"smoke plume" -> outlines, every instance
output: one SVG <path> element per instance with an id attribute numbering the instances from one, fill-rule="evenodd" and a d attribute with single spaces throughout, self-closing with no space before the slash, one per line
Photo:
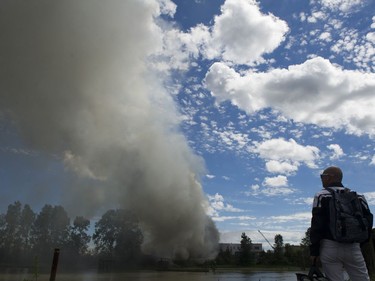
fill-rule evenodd
<path id="1" fill-rule="evenodd" d="M 14 123 L 21 137 L 30 148 L 59 156 L 68 172 L 74 172 L 76 180 L 64 188 L 62 203 L 74 212 L 84 212 L 88 215 L 94 215 L 97 210 L 104 210 L 118 206 L 133 210 L 140 219 L 147 238 L 143 247 L 147 252 L 166 257 L 206 257 L 214 251 L 218 238 L 216 227 L 205 213 L 206 202 L 198 179 L 204 168 L 203 161 L 191 151 L 184 136 L 178 130 L 179 117 L 173 100 L 163 86 L 163 78 L 148 67 L 147 58 L 162 48 L 163 31 L 155 22 L 160 13 L 168 11 L 168 1 L 114 0 L 70 0 L 58 1 L 40 0 L 34 1 L 0 0 L 0 113 L 8 117 L 1 121 Z"/>

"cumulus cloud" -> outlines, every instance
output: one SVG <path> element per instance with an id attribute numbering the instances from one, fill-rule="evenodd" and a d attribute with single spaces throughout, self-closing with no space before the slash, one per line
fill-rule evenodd
<path id="1" fill-rule="evenodd" d="M 271 220 L 272 219 L 280 223 L 281 222 L 298 221 L 310 221 L 312 216 L 311 212 L 306 212 L 302 213 L 298 213 L 285 216 L 286 215 L 278 216 L 271 216 Z"/>
<path id="2" fill-rule="evenodd" d="M 158 69 L 163 70 L 167 70 L 171 68 L 183 70 L 187 70 L 192 64 L 191 58 L 196 59 L 202 56 L 207 59 L 214 60 L 221 60 L 228 63 L 239 64 L 252 64 L 263 61 L 262 55 L 273 52 L 285 39 L 285 36 L 289 29 L 286 22 L 278 18 L 271 14 L 262 14 L 256 1 L 252 0 L 226 0 L 222 6 L 219 15 L 215 16 L 212 26 L 207 26 L 202 23 L 190 28 L 186 33 L 182 31 L 170 24 L 163 37 L 164 47 L 154 56 L 159 59 L 154 62 Z M 170 16 L 174 14 L 174 8 L 167 5 Z"/>
<path id="3" fill-rule="evenodd" d="M 375 192 L 368 192 L 363 194 L 365 197 L 369 205 L 375 206 Z"/>
<path id="4" fill-rule="evenodd" d="M 341 145 L 335 144 L 331 144 L 326 147 L 331 150 L 332 150 L 332 155 L 330 157 L 331 160 L 335 160 L 338 159 L 344 155 L 344 153 L 341 147 L 339 146 Z"/>
<path id="5" fill-rule="evenodd" d="M 312 206 L 314 197 L 308 197 L 306 198 L 299 198 L 291 200 L 291 204 L 301 205 L 305 205 Z"/>
<path id="6" fill-rule="evenodd" d="M 311 17 L 310 15 L 307 19 L 307 21 L 311 23 L 315 23 L 319 21 L 317 20 L 322 20 L 326 18 L 327 18 L 327 14 L 322 11 L 314 11 L 313 13 L 312 11 Z"/>
<path id="7" fill-rule="evenodd" d="M 214 195 L 207 195 L 210 204 L 207 212 L 210 216 L 218 218 L 221 211 L 232 212 L 242 212 L 243 210 L 233 207 L 233 205 L 224 202 L 224 198 L 221 194 L 217 193 Z"/>
<path id="8" fill-rule="evenodd" d="M 373 44 L 375 44 L 375 32 L 370 32 L 366 34 L 366 39 Z"/>
<path id="9" fill-rule="evenodd" d="M 361 5 L 366 1 L 363 0 L 320 0 L 321 5 L 324 7 L 334 11 L 338 10 L 342 12 L 349 12 L 353 10 L 353 8 L 357 7 Z"/>
<path id="10" fill-rule="evenodd" d="M 261 187 L 257 184 L 253 184 L 255 185 L 251 185 L 250 189 L 255 192 L 257 192 L 260 188 Z"/>
<path id="11" fill-rule="evenodd" d="M 344 70 L 334 65 L 327 60 L 317 56 L 299 65 L 292 65 L 285 69 L 274 69 L 264 73 L 257 73 L 251 72 L 242 75 L 223 63 L 214 63 L 206 75 L 206 86 L 219 103 L 228 100 L 250 115 L 264 108 L 274 108 L 278 110 L 285 116 L 298 122 L 314 124 L 324 127 L 329 127 L 337 129 L 345 129 L 347 133 L 358 135 L 367 134 L 371 136 L 375 135 L 375 113 L 373 109 L 375 105 L 375 98 L 372 94 L 375 90 L 375 74 L 351 70 Z"/>
<path id="12" fill-rule="evenodd" d="M 206 50 L 205 55 L 209 58 L 221 57 L 224 60 L 233 62 L 237 64 L 248 64 L 260 59 L 263 54 L 273 51 L 284 39 L 285 33 L 289 31 L 286 23 L 271 14 L 264 15 L 260 11 L 256 1 L 250 0 L 226 0 L 221 9 L 221 14 L 215 17 L 212 29 L 211 40 Z"/>
<path id="13" fill-rule="evenodd" d="M 315 161 L 319 159 L 319 149 L 314 146 L 304 146 L 299 144 L 293 139 L 286 140 L 282 138 L 266 140 L 260 143 L 256 143 L 252 149 L 252 151 L 258 153 L 261 158 L 268 160 L 273 160 L 281 162 L 290 163 L 297 163 L 293 165 L 283 164 L 285 165 L 278 166 L 286 168 L 290 170 L 295 170 L 295 168 L 299 163 L 303 163 L 312 168 L 316 167 Z"/>
<path id="14" fill-rule="evenodd" d="M 293 163 L 294 164 L 290 163 L 281 161 L 273 160 L 271 160 L 266 162 L 266 170 L 271 173 L 286 174 L 288 175 L 297 171 L 299 166 L 297 162 Z"/>
<path id="15" fill-rule="evenodd" d="M 371 160 L 370 165 L 375 165 L 375 156 L 374 154 Z"/>
<path id="16" fill-rule="evenodd" d="M 251 185 L 249 188 L 251 190 L 243 193 L 247 196 L 257 196 L 262 195 L 267 197 L 282 196 L 286 196 L 295 192 L 295 189 L 289 187 L 285 187 L 287 186 L 287 178 L 282 176 L 278 177 L 266 177 L 261 186 L 258 184 Z"/>
<path id="17" fill-rule="evenodd" d="M 280 175 L 279 176 L 273 177 L 266 177 L 263 182 L 263 185 L 269 187 L 284 187 L 288 185 L 288 182 L 287 177 Z"/>

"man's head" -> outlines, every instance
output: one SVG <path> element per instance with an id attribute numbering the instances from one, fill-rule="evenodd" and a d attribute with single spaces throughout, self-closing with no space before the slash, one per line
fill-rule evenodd
<path id="1" fill-rule="evenodd" d="M 329 184 L 336 183 L 340 183 L 342 182 L 343 174 L 340 168 L 333 166 L 326 168 L 321 175 L 321 178 L 323 187 L 327 187 L 331 185 Z"/>

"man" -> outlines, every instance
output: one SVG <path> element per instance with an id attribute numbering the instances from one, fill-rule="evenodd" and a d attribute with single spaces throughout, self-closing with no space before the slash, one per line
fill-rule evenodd
<path id="1" fill-rule="evenodd" d="M 313 204 L 310 237 L 311 244 L 310 251 L 311 260 L 315 263 L 318 257 L 322 264 L 323 270 L 330 281 L 344 281 L 343 271 L 345 269 L 352 281 L 361 281 L 370 280 L 364 259 L 360 247 L 360 243 L 341 243 L 334 241 L 333 237 L 330 231 L 330 221 L 329 202 L 332 197 L 331 192 L 325 188 L 330 188 L 334 190 L 344 189 L 342 182 L 343 174 L 340 168 L 331 166 L 323 171 L 321 178 L 323 189 L 315 195 Z M 372 216 L 367 203 L 364 197 L 360 196 L 360 200 L 364 214 L 368 219 L 370 227 L 369 236 L 372 228 Z"/>

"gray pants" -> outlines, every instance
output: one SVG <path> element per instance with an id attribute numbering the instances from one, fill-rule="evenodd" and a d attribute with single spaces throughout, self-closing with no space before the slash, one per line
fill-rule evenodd
<path id="1" fill-rule="evenodd" d="M 361 251 L 359 243 L 339 243 L 331 240 L 323 239 L 320 245 L 320 259 L 322 263 L 323 270 L 327 277 L 332 281 L 344 281 L 344 269 L 348 274 L 351 281 L 363 281 L 370 280 L 367 270 L 365 262 Z"/>

